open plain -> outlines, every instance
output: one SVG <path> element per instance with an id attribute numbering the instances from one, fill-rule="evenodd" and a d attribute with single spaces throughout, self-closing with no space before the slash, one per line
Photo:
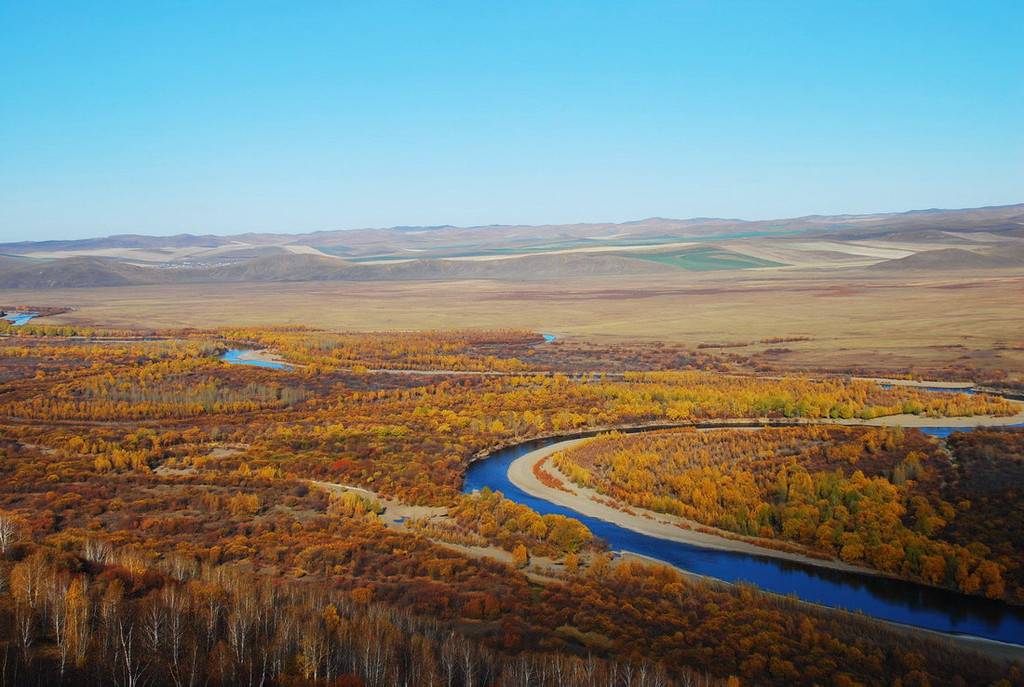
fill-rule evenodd
<path id="1" fill-rule="evenodd" d="M 0 303 L 73 308 L 46 322 L 151 328 L 228 326 L 311 325 L 327 329 L 362 331 L 512 327 L 601 341 L 658 340 L 749 356 L 781 369 L 832 369 L 884 373 L 914 370 L 967 379 L 978 377 L 1024 381 L 1024 269 L 902 275 L 822 270 L 736 271 L 513 282 L 492 280 L 389 282 L 336 281 L 224 284 L 179 284 L 69 289 L 0 291 Z"/>

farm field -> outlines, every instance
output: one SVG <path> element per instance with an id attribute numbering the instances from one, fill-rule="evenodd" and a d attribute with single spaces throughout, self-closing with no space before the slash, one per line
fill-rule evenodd
<path id="1" fill-rule="evenodd" d="M 679 267 L 685 270 L 701 272 L 705 271 L 730 270 L 770 267 L 782 267 L 781 263 L 714 248 L 695 248 L 676 252 L 660 252 L 653 254 L 639 254 L 640 258 Z"/>

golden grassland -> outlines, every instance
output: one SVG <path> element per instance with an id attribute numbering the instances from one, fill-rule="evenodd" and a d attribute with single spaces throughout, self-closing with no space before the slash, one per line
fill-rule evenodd
<path id="1" fill-rule="evenodd" d="M 0 303 L 73 307 L 73 311 L 50 318 L 47 322 L 152 327 L 259 326 L 277 324 L 304 324 L 331 329 L 388 330 L 513 327 L 603 341 L 648 339 L 684 343 L 692 347 L 728 344 L 722 351 L 757 356 L 776 368 L 845 368 L 925 370 L 939 368 L 1007 372 L 1011 380 L 1024 381 L 1024 274 L 1012 271 L 1003 274 L 959 272 L 891 276 L 849 271 L 775 270 L 640 277 L 597 277 L 567 282 L 324 282 L 212 284 L 0 292 Z"/>

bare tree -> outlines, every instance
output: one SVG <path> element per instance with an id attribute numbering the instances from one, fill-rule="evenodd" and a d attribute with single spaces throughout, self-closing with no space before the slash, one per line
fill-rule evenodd
<path id="1" fill-rule="evenodd" d="M 168 672 L 175 687 L 182 687 L 186 684 L 185 677 L 185 647 L 186 615 L 188 611 L 188 604 L 185 596 L 178 585 L 170 584 L 164 586 L 160 591 L 159 601 L 162 605 L 166 614 L 166 660 Z"/>
<path id="2" fill-rule="evenodd" d="M 17 518 L 12 514 L 5 512 L 0 512 L 0 555 L 6 555 L 10 549 L 17 540 L 20 534 L 20 527 Z"/>
<path id="3" fill-rule="evenodd" d="M 112 548 L 109 542 L 105 540 L 90 538 L 85 541 L 83 545 L 83 557 L 88 561 L 99 564 L 105 564 L 109 562 L 112 556 Z"/>
<path id="4" fill-rule="evenodd" d="M 458 643 L 453 632 L 442 643 L 441 650 L 441 665 L 446 687 L 454 687 L 458 671 L 459 661 Z"/>
<path id="5" fill-rule="evenodd" d="M 46 579 L 53 574 L 42 552 L 36 552 L 14 566 L 11 571 L 10 578 L 11 592 L 14 597 L 34 610 L 39 607 L 44 597 Z"/>
<path id="6" fill-rule="evenodd" d="M 76 577 L 68 585 L 63 599 L 64 625 L 65 640 L 76 666 L 80 668 L 85 664 L 86 657 L 91 635 L 91 625 L 90 621 L 91 609 L 86 580 L 81 577 Z"/>
<path id="7" fill-rule="evenodd" d="M 66 668 L 67 661 L 70 651 L 70 645 L 68 641 L 67 626 L 66 598 L 68 590 L 67 580 L 60 576 L 54 576 L 47 590 L 47 603 L 49 607 L 51 628 L 58 648 L 60 674 L 63 679 Z"/>
<path id="8" fill-rule="evenodd" d="M 135 636 L 135 627 L 132 621 L 119 618 L 117 622 L 117 633 L 118 655 L 121 670 L 115 673 L 115 678 L 122 687 L 138 687 L 141 683 L 142 677 L 148 666 L 148 660 L 143 660 L 139 653 Z"/>
<path id="9" fill-rule="evenodd" d="M 325 655 L 327 651 L 327 645 L 320 623 L 314 619 L 306 623 L 301 634 L 301 652 L 303 672 L 307 679 L 318 680 Z"/>
<path id="10" fill-rule="evenodd" d="M 22 651 L 22 656 L 25 663 L 28 664 L 30 660 L 30 656 L 29 651 L 35 640 L 35 631 L 36 625 L 35 614 L 32 609 L 25 603 L 16 602 L 14 609 L 14 620 L 16 636 L 19 645 Z"/>
<path id="11" fill-rule="evenodd" d="M 152 595 L 146 600 L 141 613 L 141 631 L 145 647 L 153 657 L 160 654 L 164 648 L 165 630 L 167 623 L 167 612 L 157 595 Z"/>

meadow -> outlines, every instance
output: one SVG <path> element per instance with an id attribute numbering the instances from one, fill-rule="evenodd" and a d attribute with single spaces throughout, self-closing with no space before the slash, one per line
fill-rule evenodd
<path id="1" fill-rule="evenodd" d="M 634 341 L 658 341 L 690 347 L 740 344 L 723 350 L 752 358 L 767 369 L 909 374 L 946 379 L 966 379 L 1021 384 L 1024 365 L 1024 311 L 1018 306 L 1024 296 L 1024 278 L 1017 274 L 955 272 L 921 275 L 899 275 L 785 268 L 767 271 L 692 272 L 652 277 L 597 277 L 555 281 L 304 282 L 300 283 L 171 285 L 0 292 L 0 303 L 75 308 L 48 321 L 142 328 L 296 325 L 359 331 L 515 327 L 604 344 Z"/>

